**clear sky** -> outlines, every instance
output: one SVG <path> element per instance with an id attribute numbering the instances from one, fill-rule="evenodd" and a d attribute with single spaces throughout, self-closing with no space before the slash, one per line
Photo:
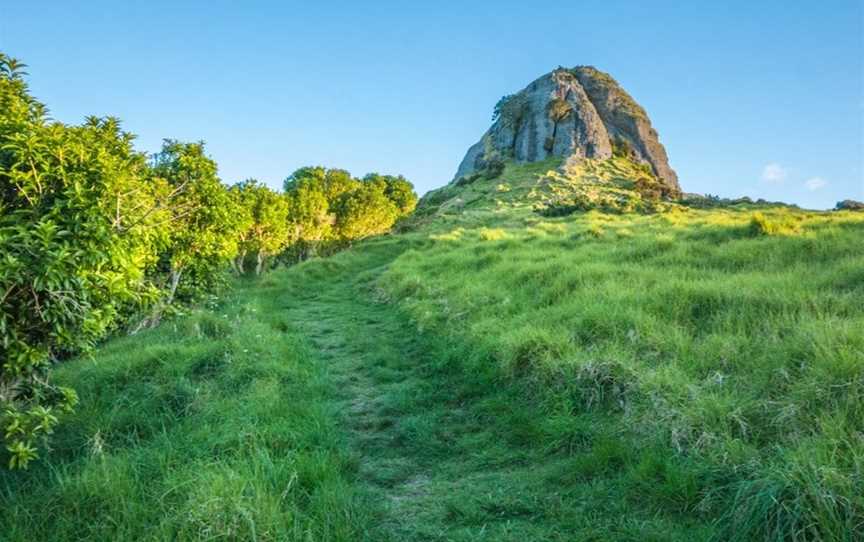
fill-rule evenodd
<path id="1" fill-rule="evenodd" d="M 864 199 L 864 25 L 861 0 L 685 2 L 596 1 L 546 2 L 330 2 L 256 1 L 159 2 L 0 0 L 0 50 L 29 64 L 31 90 L 64 122 L 79 122 L 88 114 L 119 116 L 138 137 L 141 150 L 156 151 L 163 137 L 206 141 L 226 183 L 254 176 L 276 187 L 297 167 L 316 164 L 344 168 L 359 176 L 371 171 L 405 174 L 422 192 L 450 181 L 465 151 L 488 127 L 494 102 L 556 67 L 590 64 L 611 73 L 648 111 L 686 191 L 777 199 L 823 209 L 844 198 Z"/>

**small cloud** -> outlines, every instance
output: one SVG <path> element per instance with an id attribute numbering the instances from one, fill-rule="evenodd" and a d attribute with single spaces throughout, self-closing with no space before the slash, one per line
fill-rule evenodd
<path id="1" fill-rule="evenodd" d="M 769 163 L 763 169 L 762 175 L 761 177 L 763 181 L 770 183 L 782 183 L 787 176 L 787 170 L 777 163 Z"/>
<path id="2" fill-rule="evenodd" d="M 828 183 L 826 180 L 820 177 L 813 177 L 804 182 L 807 189 L 811 191 L 815 191 L 825 187 Z"/>

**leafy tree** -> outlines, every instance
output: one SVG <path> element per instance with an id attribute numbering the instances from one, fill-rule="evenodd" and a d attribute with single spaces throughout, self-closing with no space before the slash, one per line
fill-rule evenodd
<path id="1" fill-rule="evenodd" d="M 344 194 L 352 192 L 358 188 L 360 181 L 354 179 L 348 171 L 336 168 L 327 170 L 323 182 L 323 191 L 325 196 L 329 202 L 335 202 Z"/>
<path id="2" fill-rule="evenodd" d="M 302 259 L 316 253 L 319 246 L 332 239 L 335 218 L 331 211 L 331 201 L 327 195 L 336 191 L 326 189 L 326 178 L 327 170 L 321 167 L 304 167 L 296 171 L 284 181 L 285 193 L 288 204 L 288 221 L 295 243 L 295 250 Z"/>
<path id="3" fill-rule="evenodd" d="M 73 390 L 52 385 L 48 373 L 51 363 L 72 352 L 89 349 L 115 324 L 124 306 L 143 304 L 155 294 L 145 279 L 146 270 L 155 263 L 157 251 L 168 242 L 168 216 L 157 202 L 165 196 L 166 185 L 148 177 L 145 156 L 132 150 L 133 135 L 121 131 L 118 120 L 90 118 L 82 126 L 68 126 L 46 119 L 46 108 L 29 95 L 21 64 L 0 53 L 0 305 L 0 421 L 11 467 L 23 467 L 37 456 L 37 443 L 51 433 L 61 413 L 69 411 L 77 400 Z"/>
<path id="4" fill-rule="evenodd" d="M 243 214 L 239 212 L 238 203 L 229 193 L 218 177 L 216 163 L 204 153 L 204 142 L 188 143 L 172 140 L 165 140 L 161 151 L 152 157 L 151 170 L 158 182 L 166 184 L 170 190 L 168 195 L 171 203 L 168 207 L 172 227 L 167 247 L 160 255 L 160 267 L 155 280 L 164 292 L 163 298 L 151 317 L 143 321 L 136 329 L 157 324 L 164 310 L 172 304 L 184 275 L 198 278 L 206 282 L 234 257 L 238 248 L 238 231 L 243 224 Z"/>
<path id="5" fill-rule="evenodd" d="M 289 202 L 289 222 L 293 225 L 296 235 L 295 248 L 300 248 L 301 256 L 307 256 L 317 251 L 322 245 L 334 247 L 350 243 L 355 240 L 383 233 L 389 230 L 398 218 L 411 213 L 417 204 L 417 197 L 410 182 L 401 176 L 390 176 L 374 173 L 366 175 L 362 181 L 354 178 L 346 170 L 317 167 L 303 167 L 286 179 L 284 185 Z"/>
<path id="6" fill-rule="evenodd" d="M 340 169 L 328 169 L 318 166 L 300 168 L 284 181 L 284 188 L 290 204 L 289 220 L 295 229 L 298 241 L 307 254 L 314 254 L 320 246 L 335 240 L 338 235 L 333 228 L 336 222 L 335 207 L 342 196 L 352 192 L 360 186 L 361 182 L 351 177 L 348 171 Z"/>
<path id="7" fill-rule="evenodd" d="M 283 181 L 283 189 L 285 193 L 290 193 L 299 188 L 301 184 L 308 183 L 315 185 L 323 184 L 327 169 L 320 166 L 307 166 L 298 169 Z"/>
<path id="8" fill-rule="evenodd" d="M 254 220 L 252 214 L 252 208 L 249 192 L 243 188 L 243 184 L 250 182 L 245 180 L 244 183 L 238 183 L 231 187 L 229 194 L 233 200 L 233 207 L 236 211 L 235 219 L 237 223 L 237 252 L 231 261 L 231 265 L 236 274 L 241 275 L 245 273 L 245 261 L 249 252 L 249 248 L 254 233 L 253 228 Z"/>
<path id="9" fill-rule="evenodd" d="M 336 206 L 336 231 L 340 240 L 349 244 L 353 241 L 361 239 L 388 231 L 398 216 L 399 212 L 394 202 L 387 198 L 385 193 L 386 185 L 382 183 L 372 182 L 364 182 L 356 189 L 342 195 Z"/>
<path id="10" fill-rule="evenodd" d="M 859 211 L 864 210 L 864 202 L 855 201 L 855 200 L 848 199 L 838 202 L 835 206 L 834 210 L 855 210 Z"/>
<path id="11" fill-rule="evenodd" d="M 266 186 L 253 179 L 249 179 L 232 187 L 232 192 L 237 199 L 243 212 L 244 222 L 241 230 L 239 251 L 234 263 L 238 272 L 244 273 L 244 261 L 248 253 L 256 256 L 256 274 L 260 275 L 264 268 L 267 258 L 279 252 L 293 240 L 295 230 L 288 223 L 289 202 L 287 198 L 271 190 Z"/>
<path id="12" fill-rule="evenodd" d="M 284 181 L 285 192 L 289 193 L 301 185 L 314 188 L 322 193 L 328 202 L 335 202 L 344 192 L 349 192 L 357 188 L 359 181 L 351 177 L 348 171 L 336 168 L 328 169 L 318 166 L 300 168 Z"/>
<path id="13" fill-rule="evenodd" d="M 412 212 L 417 206 L 418 198 L 411 183 L 401 175 L 397 176 L 383 175 L 375 173 L 370 173 L 365 176 L 363 180 L 367 182 L 383 182 L 386 186 L 384 192 L 386 197 L 396 205 L 399 213 L 399 217 L 406 216 Z"/>

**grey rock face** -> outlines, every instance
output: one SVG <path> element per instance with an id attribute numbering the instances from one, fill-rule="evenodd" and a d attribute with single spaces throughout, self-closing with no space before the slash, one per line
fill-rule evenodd
<path id="1" fill-rule="evenodd" d="M 565 157 L 568 161 L 586 158 L 609 159 L 615 151 L 626 153 L 635 161 L 649 164 L 658 178 L 675 191 L 680 191 L 676 174 L 669 165 L 666 153 L 644 110 L 607 74 L 592 67 L 579 67 L 571 69 L 560 68 L 537 79 L 517 94 L 503 98 L 496 108 L 496 120 L 478 143 L 470 147 L 456 173 L 456 179 L 483 169 L 492 160 L 510 159 L 520 162 L 539 161 L 551 156 Z"/>

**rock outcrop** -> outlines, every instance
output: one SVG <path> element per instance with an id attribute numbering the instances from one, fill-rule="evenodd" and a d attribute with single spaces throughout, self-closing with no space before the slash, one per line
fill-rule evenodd
<path id="1" fill-rule="evenodd" d="M 838 202 L 835 207 L 835 210 L 845 210 L 864 211 L 864 202 L 848 199 Z"/>
<path id="2" fill-rule="evenodd" d="M 592 67 L 578 67 L 571 69 L 559 68 L 537 79 L 517 94 L 506 96 L 496 105 L 493 124 L 480 141 L 470 148 L 458 169 L 455 180 L 485 169 L 491 164 L 505 160 L 528 162 L 543 160 L 551 156 L 564 157 L 568 162 L 588 158 L 605 159 L 619 153 L 627 155 L 637 162 L 649 164 L 656 176 L 673 192 L 680 192 L 677 176 L 668 163 L 667 154 L 643 108 L 609 75 Z"/>

